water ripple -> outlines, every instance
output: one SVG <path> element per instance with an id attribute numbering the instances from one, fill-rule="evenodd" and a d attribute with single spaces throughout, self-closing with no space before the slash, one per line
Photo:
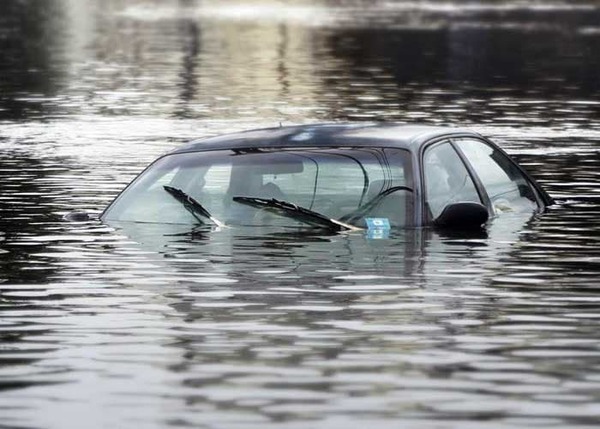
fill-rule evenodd
<path id="1" fill-rule="evenodd" d="M 22 15 L 9 0 L 0 20 L 2 57 L 0 89 L 0 427 L 113 427 L 332 428 L 359 424 L 371 427 L 448 428 L 596 427 L 598 423 L 600 295 L 599 290 L 599 163 L 597 6 L 592 2 L 483 3 L 431 2 L 319 2 L 313 5 L 224 3 L 186 1 L 64 1 L 18 4 Z M 346 120 L 415 122 L 469 126 L 501 143 L 558 201 L 544 215 L 496 218 L 482 237 L 447 236 L 428 229 L 400 231 L 387 240 L 372 240 L 362 234 L 339 235 L 244 229 L 190 233 L 182 227 L 138 224 L 105 225 L 96 220 L 68 223 L 63 215 L 80 209 L 97 215 L 148 162 L 187 140 L 233 131 L 283 124 Z"/>

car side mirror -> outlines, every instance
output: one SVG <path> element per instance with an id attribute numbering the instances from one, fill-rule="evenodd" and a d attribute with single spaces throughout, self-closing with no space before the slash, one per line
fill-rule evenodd
<path id="1" fill-rule="evenodd" d="M 473 202 L 458 202 L 447 205 L 440 214 L 434 221 L 434 225 L 445 228 L 470 229 L 478 228 L 488 221 L 489 217 L 489 213 L 486 207 L 479 203 Z"/>

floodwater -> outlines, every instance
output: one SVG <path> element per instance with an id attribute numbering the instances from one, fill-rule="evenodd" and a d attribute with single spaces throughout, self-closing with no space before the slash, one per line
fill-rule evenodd
<path id="1" fill-rule="evenodd" d="M 486 2 L 322 1 L 318 2 L 77 0 L 30 1 L 2 0 L 0 7 L 0 428 L 194 427 L 199 428 L 448 428 L 599 427 L 600 417 L 600 8 L 595 1 Z M 301 235 L 275 230 L 186 231 L 139 225 L 116 227 L 95 221 L 72 223 L 62 217 L 75 209 L 98 213 L 152 158 L 193 138 L 264 126 L 332 121 L 383 121 L 467 125 L 491 137 L 522 162 L 559 202 L 542 216 L 496 219 L 482 237 L 444 236 L 427 229 L 398 231 L 389 239 L 375 240 L 358 233 Z"/>

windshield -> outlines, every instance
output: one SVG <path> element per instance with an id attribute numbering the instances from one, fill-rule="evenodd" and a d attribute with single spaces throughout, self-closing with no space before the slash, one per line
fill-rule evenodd
<path id="1" fill-rule="evenodd" d="M 399 148 L 363 148 L 297 149 L 290 150 L 272 149 L 232 150 L 173 154 L 163 157 L 153 164 L 128 187 L 104 213 L 103 220 L 141 222 L 199 224 L 199 214 L 185 200 L 193 199 L 214 218 L 228 225 L 270 225 L 295 226 L 303 224 L 288 212 L 284 214 L 243 204 L 235 197 L 251 197 L 290 203 L 335 220 L 344 219 L 359 227 L 365 227 L 367 218 L 386 218 L 392 226 L 403 226 L 410 222 L 413 203 L 412 182 L 409 153 Z"/>

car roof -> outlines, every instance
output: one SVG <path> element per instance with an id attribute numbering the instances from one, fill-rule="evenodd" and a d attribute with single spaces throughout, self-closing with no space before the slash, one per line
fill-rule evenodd
<path id="1" fill-rule="evenodd" d="M 371 146 L 378 147 L 395 147 L 415 151 L 424 143 L 437 138 L 459 134 L 463 135 L 480 136 L 475 132 L 460 128 L 426 125 L 412 125 L 369 123 L 335 123 L 333 124 L 313 124 L 268 128 L 240 132 L 195 140 L 174 150 L 170 153 L 200 152 L 218 150 L 256 148 L 286 148 Z"/>

